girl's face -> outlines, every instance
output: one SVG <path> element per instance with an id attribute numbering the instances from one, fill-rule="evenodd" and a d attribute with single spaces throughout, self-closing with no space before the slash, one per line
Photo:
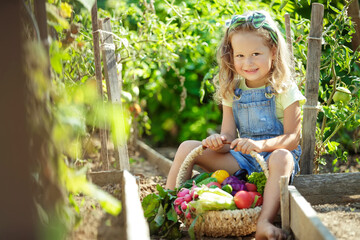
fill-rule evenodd
<path id="1" fill-rule="evenodd" d="M 272 66 L 272 62 L 275 57 L 276 49 L 274 48 L 270 49 L 264 42 L 263 38 L 255 33 L 249 32 L 238 32 L 233 34 L 231 38 L 231 42 L 233 50 L 233 56 L 235 68 L 236 72 L 241 76 L 245 78 L 247 86 L 251 88 L 255 88 L 260 87 L 264 85 L 268 82 L 269 73 Z"/>

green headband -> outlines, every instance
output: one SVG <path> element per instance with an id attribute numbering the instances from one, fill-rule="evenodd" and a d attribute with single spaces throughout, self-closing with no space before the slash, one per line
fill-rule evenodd
<path id="1" fill-rule="evenodd" d="M 271 37 L 276 44 L 278 39 L 275 31 L 266 20 L 266 16 L 262 13 L 258 12 L 254 12 L 247 16 L 241 15 L 237 15 L 233 16 L 231 20 L 228 22 L 226 22 L 226 26 L 227 26 L 229 31 L 243 24 L 247 23 L 251 23 L 255 29 L 259 29 L 261 26 L 269 32 Z"/>

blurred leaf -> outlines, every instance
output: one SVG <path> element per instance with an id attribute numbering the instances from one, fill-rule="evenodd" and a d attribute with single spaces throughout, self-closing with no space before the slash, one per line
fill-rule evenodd
<path id="1" fill-rule="evenodd" d="M 91 12 L 91 10 L 96 0 L 76 0 L 81 3 L 82 3 L 83 6 L 90 12 Z"/>

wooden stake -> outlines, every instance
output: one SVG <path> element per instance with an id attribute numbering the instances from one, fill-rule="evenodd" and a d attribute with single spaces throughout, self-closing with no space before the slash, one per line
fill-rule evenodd
<path id="1" fill-rule="evenodd" d="M 353 19 L 352 20 L 355 24 L 355 31 L 356 31 L 352 36 L 352 50 L 356 51 L 355 50 L 360 46 L 360 16 L 359 5 L 359 1 L 357 0 L 353 0 L 348 9 L 349 16 Z"/>
<path id="2" fill-rule="evenodd" d="M 45 2 L 47 2 L 44 0 L 36 0 L 38 1 L 34 1 L 34 11 L 36 20 L 38 27 L 40 38 L 39 40 L 41 41 L 45 48 L 48 56 L 49 54 L 49 47 L 47 23 L 47 15 Z"/>
<path id="3" fill-rule="evenodd" d="M 102 100 L 103 99 L 104 99 L 102 87 L 102 83 L 101 62 L 100 54 L 99 39 L 99 32 L 97 12 L 97 2 L 95 1 L 94 5 L 91 12 L 92 18 L 93 38 L 94 52 L 95 72 L 96 76 L 97 86 L 98 93 Z M 100 161 L 102 162 L 102 169 L 104 170 L 108 170 L 110 165 L 107 153 L 107 134 L 106 129 L 99 129 L 100 138 L 101 144 Z"/>
<path id="4" fill-rule="evenodd" d="M 101 44 L 104 66 L 104 71 L 106 79 L 107 85 L 107 90 L 109 101 L 110 99 L 112 103 L 120 105 L 120 108 L 122 108 L 121 97 L 121 84 L 119 84 L 116 59 L 115 54 L 115 44 L 114 46 L 112 31 L 109 18 L 105 18 L 102 23 L 102 31 L 103 29 Z M 127 148 L 125 128 L 121 128 L 121 136 L 115 136 L 117 140 L 117 143 L 115 147 L 115 158 L 120 164 L 120 170 L 130 170 L 129 160 Z M 125 118 L 118 119 L 118 122 L 122 121 L 124 127 Z"/>
<path id="5" fill-rule="evenodd" d="M 301 157 L 300 164 L 301 174 L 311 174 L 314 167 L 314 154 L 316 137 L 315 139 L 317 115 L 318 90 L 319 88 L 320 63 L 321 51 L 321 39 L 323 24 L 324 5 L 317 3 L 313 3 L 312 6 L 311 25 L 308 43 L 307 67 L 306 78 L 306 85 L 305 96 L 307 99 L 306 105 L 304 105 L 303 117 L 302 140 L 302 144 L 301 144 L 303 151 Z"/>
<path id="6" fill-rule="evenodd" d="M 289 197 L 288 186 L 289 178 L 285 176 L 282 176 L 280 180 L 280 192 L 281 196 L 280 199 L 281 205 L 280 203 L 281 209 L 281 218 L 282 228 L 286 233 L 290 233 L 290 216 L 289 201 Z"/>
<path id="7" fill-rule="evenodd" d="M 285 19 L 285 23 L 286 37 L 287 46 L 288 44 L 289 53 L 291 60 L 291 73 L 294 74 L 295 72 L 295 66 L 293 50 L 292 40 L 291 33 L 290 16 L 289 12 L 284 15 Z"/>

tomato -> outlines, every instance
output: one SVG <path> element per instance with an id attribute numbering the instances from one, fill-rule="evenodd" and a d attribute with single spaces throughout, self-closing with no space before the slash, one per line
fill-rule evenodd
<path id="1" fill-rule="evenodd" d="M 256 192 L 257 190 L 257 188 L 255 184 L 249 183 L 245 183 L 246 189 L 250 192 Z"/>
<path id="2" fill-rule="evenodd" d="M 237 207 L 237 208 L 241 209 L 245 209 L 250 208 L 254 200 L 254 199 L 250 193 L 250 192 L 245 191 L 241 190 L 236 193 L 234 197 L 234 201 Z"/>
<path id="3" fill-rule="evenodd" d="M 215 186 L 221 189 L 221 187 L 220 183 L 216 182 L 211 182 L 205 185 L 210 188 L 211 186 Z"/>
<path id="4" fill-rule="evenodd" d="M 221 184 L 224 180 L 230 176 L 228 172 L 224 170 L 218 170 L 216 171 L 210 176 L 217 179 L 218 183 L 220 183 Z"/>
<path id="5" fill-rule="evenodd" d="M 346 88 L 342 87 L 338 87 L 337 89 L 336 87 L 336 91 L 333 97 L 334 102 L 338 102 L 342 101 L 345 105 L 346 104 L 350 101 L 351 97 L 351 92 Z"/>
<path id="6" fill-rule="evenodd" d="M 262 205 L 263 201 L 263 198 L 261 194 L 255 191 L 251 192 L 249 192 L 252 197 L 253 200 L 252 207 L 258 206 Z M 255 201 L 255 196 L 258 196 L 258 198 L 256 202 Z"/>

